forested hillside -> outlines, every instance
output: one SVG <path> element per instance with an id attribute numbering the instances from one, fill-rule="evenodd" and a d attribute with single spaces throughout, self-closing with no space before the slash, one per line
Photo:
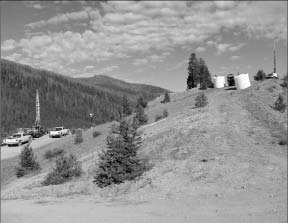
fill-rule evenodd
<path id="1" fill-rule="evenodd" d="M 69 78 L 44 70 L 35 69 L 29 66 L 16 63 L 1 59 L 1 130 L 2 135 L 9 133 L 19 127 L 30 127 L 34 124 L 35 118 L 35 103 L 36 91 L 38 88 L 39 92 L 41 111 L 41 124 L 47 127 L 51 127 L 59 125 L 64 125 L 68 127 L 88 127 L 90 122 L 89 115 L 91 111 L 94 115 L 94 123 L 97 124 L 112 120 L 118 116 L 121 108 L 122 96 L 125 94 L 133 105 L 135 102 L 135 92 L 123 91 L 117 91 L 117 95 L 113 91 L 113 86 L 111 86 L 111 92 L 96 87 L 82 84 L 72 78 Z M 157 92 L 150 92 L 144 89 L 137 91 L 139 95 L 144 94 L 147 99 L 151 100 L 164 92 L 164 89 L 158 88 Z"/>
<path id="2" fill-rule="evenodd" d="M 115 94 L 120 95 L 124 93 L 131 96 L 129 98 L 132 102 L 137 100 L 138 97 L 141 96 L 146 100 L 149 101 L 155 98 L 155 95 L 159 95 L 163 94 L 163 88 L 153 86 L 144 84 L 136 84 L 128 83 L 124 81 L 103 75 L 95 75 L 94 77 L 84 78 L 77 78 L 78 81 L 83 84 L 96 87 L 99 89 Z"/>

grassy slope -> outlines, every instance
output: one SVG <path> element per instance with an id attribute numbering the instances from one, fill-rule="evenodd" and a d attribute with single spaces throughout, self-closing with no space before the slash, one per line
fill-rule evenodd
<path id="1" fill-rule="evenodd" d="M 40 174 L 13 181 L 2 189 L 2 199 L 58 197 L 72 195 L 89 194 L 100 200 L 121 198 L 135 200 L 145 200 L 155 198 L 174 199 L 199 199 L 203 202 L 207 201 L 217 203 L 226 201 L 235 202 L 240 206 L 259 207 L 261 213 L 265 214 L 275 209 L 275 217 L 281 219 L 285 214 L 287 178 L 287 152 L 286 148 L 277 144 L 279 137 L 287 127 L 286 118 L 288 113 L 278 113 L 269 106 L 276 100 L 275 95 L 284 90 L 278 86 L 280 81 L 268 80 L 262 83 L 254 83 L 251 88 L 241 91 L 229 91 L 213 89 L 206 91 L 209 101 L 209 105 L 201 109 L 194 109 L 194 99 L 199 91 L 193 90 L 187 92 L 171 94 L 171 103 L 165 104 L 160 104 L 161 96 L 148 104 L 149 123 L 140 130 L 143 134 L 144 143 L 139 155 L 148 157 L 155 166 L 136 182 L 129 182 L 116 186 L 103 189 L 99 189 L 92 183 L 93 171 L 97 158 L 97 152 L 105 146 L 105 136 L 108 130 L 109 124 L 98 128 L 103 131 L 102 138 L 92 139 L 90 130 L 85 133 L 85 143 L 79 148 L 66 138 L 67 142 L 58 143 L 67 149 L 77 153 L 81 158 L 86 174 L 72 182 L 57 186 L 39 187 L 40 183 L 51 166 L 47 164 Z M 165 119 L 153 123 L 155 116 L 165 108 L 169 110 L 169 116 Z M 273 87 L 273 92 L 269 89 Z"/>

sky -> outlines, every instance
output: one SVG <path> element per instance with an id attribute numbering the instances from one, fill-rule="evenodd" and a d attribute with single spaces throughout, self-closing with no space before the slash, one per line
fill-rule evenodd
<path id="1" fill-rule="evenodd" d="M 249 73 L 251 80 L 260 68 L 267 73 L 273 72 L 273 42 L 276 41 L 277 73 L 281 77 L 287 74 L 287 1 L 166 1 L 105 1 L 101 2 L 91 1 L 1 1 L 1 58 L 56 72 L 71 77 L 90 77 L 96 75 L 104 75 L 135 83 L 144 83 L 162 87 L 174 91 L 184 91 L 186 87 L 188 60 L 192 52 L 204 59 L 212 76 L 242 73 Z"/>

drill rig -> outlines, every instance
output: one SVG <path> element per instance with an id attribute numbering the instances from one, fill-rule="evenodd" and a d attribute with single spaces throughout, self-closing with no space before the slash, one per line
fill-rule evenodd
<path id="1" fill-rule="evenodd" d="M 34 126 L 32 128 L 32 134 L 31 134 L 33 138 L 38 138 L 44 135 L 45 134 L 45 130 L 44 130 L 43 126 L 40 125 L 40 108 L 39 93 L 37 88 L 36 95 L 36 118 Z"/>

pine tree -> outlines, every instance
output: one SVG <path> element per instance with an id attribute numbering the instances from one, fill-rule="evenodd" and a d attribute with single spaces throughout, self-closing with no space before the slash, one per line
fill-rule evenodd
<path id="1" fill-rule="evenodd" d="M 138 121 L 139 125 L 143 125 L 147 123 L 148 122 L 148 118 L 146 114 L 145 115 L 143 107 L 139 105 L 138 107 L 137 105 L 135 119 Z"/>
<path id="2" fill-rule="evenodd" d="M 260 71 L 259 69 L 257 73 L 255 77 L 254 75 L 254 80 L 258 81 L 263 80 L 267 79 L 266 78 L 266 75 L 264 71 L 260 69 Z"/>
<path id="3" fill-rule="evenodd" d="M 17 177 L 21 177 L 31 172 L 36 171 L 40 169 L 40 165 L 37 161 L 37 159 L 29 143 L 28 145 L 24 146 L 22 150 L 21 150 L 19 166 L 16 167 L 16 173 Z"/>
<path id="4" fill-rule="evenodd" d="M 205 62 L 202 58 L 200 58 L 199 63 L 200 70 L 199 79 L 200 85 L 200 89 L 204 90 L 211 86 L 212 85 L 212 81 L 210 73 L 208 68 Z"/>
<path id="5" fill-rule="evenodd" d="M 147 106 L 147 103 L 143 98 L 141 95 L 138 99 L 136 107 L 141 106 L 144 108 L 148 107 Z"/>
<path id="6" fill-rule="evenodd" d="M 195 106 L 198 107 L 206 107 L 204 106 L 208 105 L 208 100 L 207 96 L 203 93 L 199 94 L 195 99 Z"/>
<path id="7" fill-rule="evenodd" d="M 132 110 L 130 106 L 129 102 L 126 95 L 124 95 L 122 99 L 122 111 L 124 116 L 128 116 L 132 114 Z"/>
<path id="8" fill-rule="evenodd" d="M 187 89 L 190 89 L 196 87 L 199 82 L 199 77 L 200 71 L 199 62 L 196 57 L 196 54 L 194 53 L 192 53 L 189 60 L 188 67 L 188 72 L 187 85 Z"/>
<path id="9" fill-rule="evenodd" d="M 140 135 L 138 134 L 137 129 L 138 125 L 134 122 L 132 124 L 127 121 L 129 120 L 122 119 L 119 124 L 119 126 L 114 126 L 110 134 L 106 140 L 107 149 L 99 156 L 99 162 L 94 181 L 99 187 L 105 187 L 112 184 L 118 184 L 123 182 L 127 180 L 132 180 L 141 175 L 144 171 L 145 167 L 141 161 L 137 156 L 137 151 L 141 144 L 142 140 Z"/>
<path id="10" fill-rule="evenodd" d="M 164 97 L 164 99 L 160 102 L 162 103 L 166 103 L 170 102 L 170 97 L 168 92 L 165 92 Z"/>

